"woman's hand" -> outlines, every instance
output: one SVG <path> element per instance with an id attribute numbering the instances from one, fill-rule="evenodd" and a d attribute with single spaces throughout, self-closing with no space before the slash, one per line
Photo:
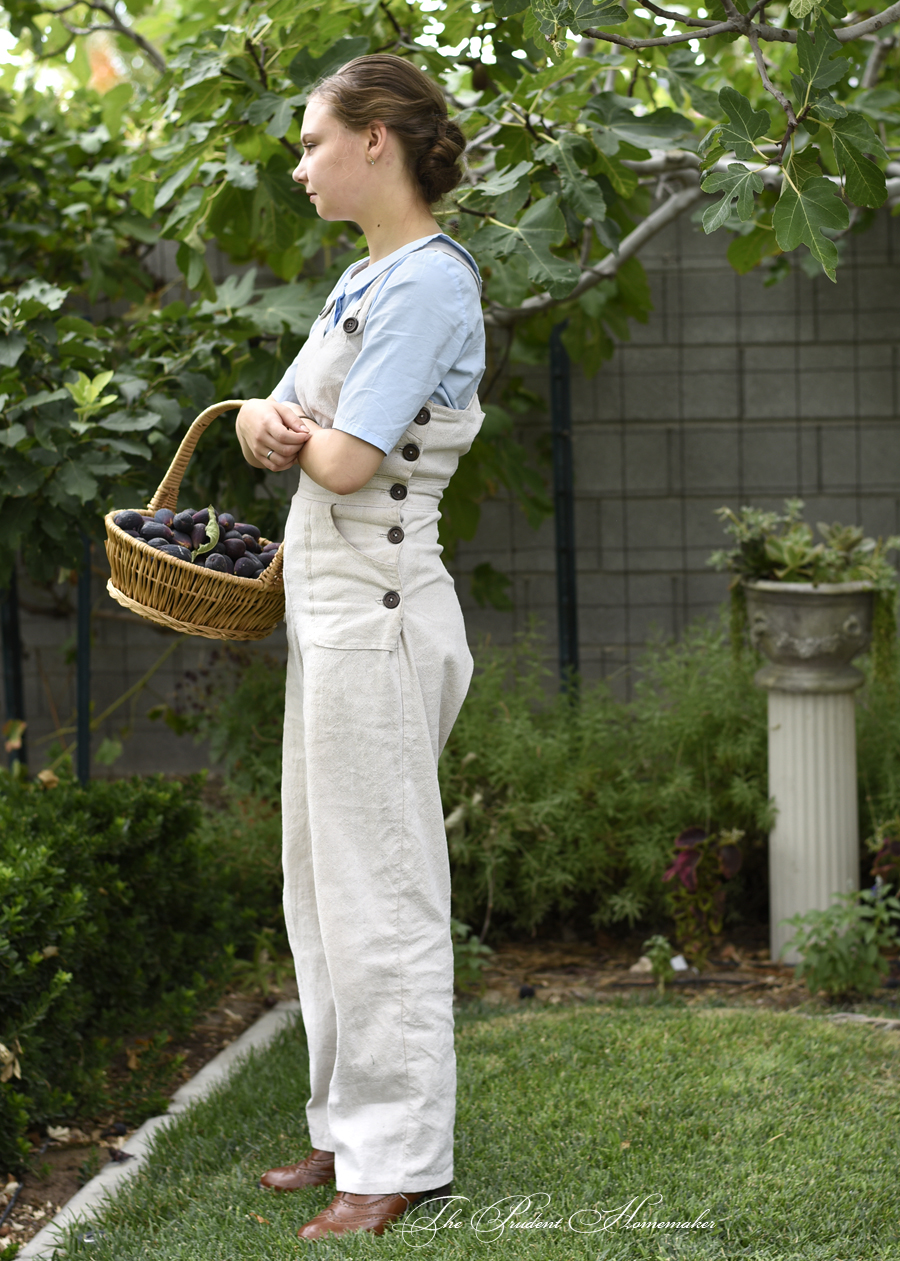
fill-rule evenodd
<path id="1" fill-rule="evenodd" d="M 253 466 L 276 472 L 285 471 L 295 464 L 302 448 L 310 436 L 310 427 L 318 428 L 315 423 L 303 416 L 301 409 L 294 404 L 278 402 L 271 398 L 248 400 L 240 409 L 236 422 L 236 431 L 245 459 Z"/>

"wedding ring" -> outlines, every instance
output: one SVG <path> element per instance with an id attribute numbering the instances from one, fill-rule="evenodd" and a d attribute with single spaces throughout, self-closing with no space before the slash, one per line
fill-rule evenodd
<path id="1" fill-rule="evenodd" d="M 267 453 L 265 457 L 268 461 L 270 459 L 273 454 L 273 449 L 270 449 Z"/>

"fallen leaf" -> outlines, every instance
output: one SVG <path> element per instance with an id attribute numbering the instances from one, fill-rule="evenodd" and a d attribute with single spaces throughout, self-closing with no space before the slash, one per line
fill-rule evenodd
<path id="1" fill-rule="evenodd" d="M 630 1140 L 625 1140 L 620 1143 L 620 1149 L 628 1149 L 631 1145 Z"/>
<path id="2" fill-rule="evenodd" d="M 256 1220 L 262 1224 L 271 1224 L 268 1220 L 258 1214 L 254 1212 L 248 1213 L 248 1217 L 252 1218 Z"/>
<path id="3" fill-rule="evenodd" d="M 46 790 L 56 788 L 59 784 L 59 777 L 51 770 L 48 768 L 41 771 L 37 774 L 36 778 Z"/>
<path id="4" fill-rule="evenodd" d="M 50 1139 L 55 1142 L 65 1142 L 70 1138 L 71 1134 L 70 1128 L 65 1126 L 47 1126 L 47 1134 Z"/>
<path id="5" fill-rule="evenodd" d="M 140 1056 L 134 1048 L 128 1048 L 126 1051 L 126 1057 L 128 1069 L 133 1072 L 138 1071 L 140 1067 Z"/>

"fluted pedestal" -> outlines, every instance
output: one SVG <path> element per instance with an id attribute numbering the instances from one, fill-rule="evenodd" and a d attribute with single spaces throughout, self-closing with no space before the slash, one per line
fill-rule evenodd
<path id="1" fill-rule="evenodd" d="M 774 959 L 795 931 L 780 921 L 812 909 L 825 909 L 831 904 L 834 894 L 858 888 L 859 855 L 854 694 L 850 691 L 834 694 L 800 693 L 772 690 L 768 694 L 768 750 L 769 792 L 779 812 L 769 842 L 770 929 L 771 954 Z M 795 951 L 784 955 L 787 963 L 799 962 Z"/>
<path id="2" fill-rule="evenodd" d="M 854 692 L 863 682 L 863 675 L 849 663 L 871 640 L 873 594 L 869 583 L 822 584 L 746 583 L 750 641 L 770 659 L 756 674 L 756 683 L 768 690 L 768 752 L 769 792 L 778 813 L 769 843 L 770 945 L 773 959 L 795 932 L 780 921 L 811 909 L 827 910 L 836 894 L 859 888 L 859 845 Z M 793 951 L 784 957 L 791 964 L 800 960 Z"/>

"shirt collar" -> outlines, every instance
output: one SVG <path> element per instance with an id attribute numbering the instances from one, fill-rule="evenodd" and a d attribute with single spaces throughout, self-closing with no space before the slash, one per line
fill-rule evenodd
<path id="1" fill-rule="evenodd" d="M 374 264 L 364 265 L 365 260 L 350 267 L 339 284 L 337 292 L 348 300 L 360 294 L 379 276 L 402 260 L 405 256 L 422 248 L 430 241 L 441 238 L 458 250 L 461 256 L 470 261 L 478 275 L 477 264 L 470 254 L 457 242 L 445 234 L 439 232 L 410 242 Z"/>

